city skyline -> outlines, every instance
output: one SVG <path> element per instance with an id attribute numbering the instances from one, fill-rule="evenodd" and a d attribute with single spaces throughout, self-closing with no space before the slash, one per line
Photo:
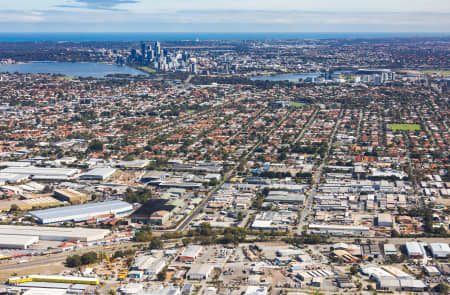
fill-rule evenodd
<path id="1" fill-rule="evenodd" d="M 395 1 L 382 1 L 366 3 L 351 0 L 341 1 L 304 1 L 280 0 L 275 3 L 270 1 L 237 1 L 233 0 L 225 2 L 200 0 L 192 1 L 173 0 L 161 2 L 137 0 L 116 0 L 112 1 L 98 0 L 50 0 L 36 1 L 22 0 L 3 4 L 0 10 L 1 21 L 0 32 L 176 32 L 450 32 L 450 5 L 448 1 L 436 0 L 424 2 L 399 0 Z"/>

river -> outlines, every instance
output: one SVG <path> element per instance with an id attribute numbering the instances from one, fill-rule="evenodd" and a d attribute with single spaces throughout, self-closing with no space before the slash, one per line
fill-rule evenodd
<path id="1" fill-rule="evenodd" d="M 33 62 L 31 63 L 22 63 L 6 65 L 0 65 L 0 72 L 19 73 L 29 73 L 33 74 L 42 73 L 60 74 L 72 77 L 85 77 L 104 78 L 108 75 L 115 74 L 144 75 L 147 74 L 131 67 L 115 65 L 103 63 L 79 62 Z"/>

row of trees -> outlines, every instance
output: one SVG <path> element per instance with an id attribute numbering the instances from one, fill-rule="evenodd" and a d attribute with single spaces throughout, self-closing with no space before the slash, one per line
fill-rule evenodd
<path id="1" fill-rule="evenodd" d="M 69 267 L 77 267 L 85 265 L 93 264 L 98 262 L 100 257 L 98 256 L 96 252 L 91 251 L 91 252 L 84 253 L 83 255 L 76 255 L 68 256 L 66 259 L 66 265 Z"/>

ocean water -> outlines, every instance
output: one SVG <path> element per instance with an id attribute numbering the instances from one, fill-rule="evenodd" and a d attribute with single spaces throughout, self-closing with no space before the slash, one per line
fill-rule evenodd
<path id="1" fill-rule="evenodd" d="M 162 41 L 183 41 L 188 40 L 190 41 L 201 40 L 271 40 L 308 39 L 331 39 L 354 38 L 381 38 L 404 37 L 448 37 L 450 34 L 446 33 L 358 33 L 306 33 L 302 32 L 296 33 L 271 32 L 263 33 L 204 33 L 206 32 L 198 33 L 191 32 L 181 33 L 133 33 L 128 33 L 0 33 L 0 42 L 20 42 L 65 41 L 75 42 L 94 41 L 153 41 L 157 40 Z"/>
<path id="2" fill-rule="evenodd" d="M 73 77 L 88 77 L 103 78 L 110 74 L 148 75 L 145 73 L 130 67 L 99 63 L 89 63 L 67 62 L 34 62 L 32 63 L 4 65 L 0 65 L 0 72 L 19 73 L 29 73 L 33 74 L 42 73 L 61 74 Z"/>

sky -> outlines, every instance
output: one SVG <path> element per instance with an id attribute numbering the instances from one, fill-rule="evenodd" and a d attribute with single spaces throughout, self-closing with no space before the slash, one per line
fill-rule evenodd
<path id="1" fill-rule="evenodd" d="M 0 32 L 439 32 L 450 33 L 450 0 L 0 0 Z"/>

